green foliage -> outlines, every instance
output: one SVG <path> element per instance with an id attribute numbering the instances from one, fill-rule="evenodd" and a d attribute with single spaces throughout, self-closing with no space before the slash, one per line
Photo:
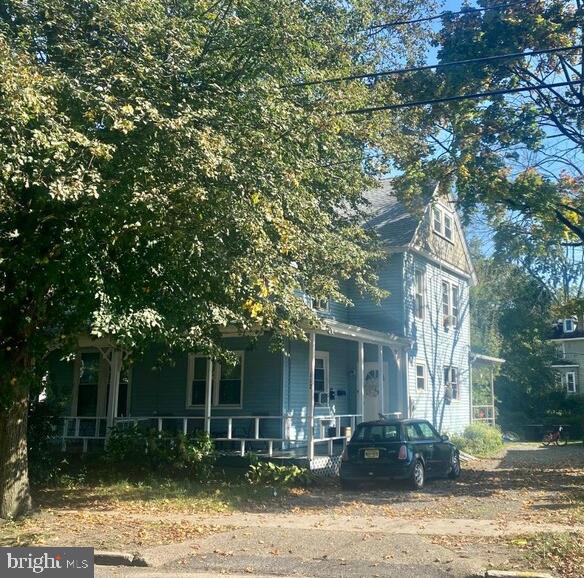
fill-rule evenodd
<path id="1" fill-rule="evenodd" d="M 311 474 L 306 468 L 302 468 L 296 465 L 278 465 L 272 462 L 261 461 L 255 464 L 251 464 L 247 474 L 247 478 L 251 484 L 269 486 L 285 486 L 308 485 L 312 480 Z"/>
<path id="2" fill-rule="evenodd" d="M 28 419 L 28 431 L 27 446 L 30 476 L 32 483 L 36 485 L 41 484 L 49 484 L 57 482 L 61 477 L 67 466 L 66 456 L 61 452 L 57 440 L 59 420 L 55 417 L 56 413 L 54 404 L 47 403 L 34 400 L 30 405 Z"/>
<path id="3" fill-rule="evenodd" d="M 113 428 L 107 441 L 105 457 L 107 461 L 126 471 L 157 472 L 167 475 L 171 473 L 205 478 L 210 475 L 215 458 L 215 449 L 212 439 L 204 433 L 188 436 L 157 431 L 153 429 L 145 430 L 133 425 L 128 427 L 118 426 Z"/>
<path id="4" fill-rule="evenodd" d="M 499 453 L 503 447 L 501 430 L 497 427 L 493 427 L 483 423 L 475 423 L 466 427 L 462 435 L 453 434 L 449 438 L 456 446 L 460 450 L 475 456 L 483 458 L 493 457 Z"/>

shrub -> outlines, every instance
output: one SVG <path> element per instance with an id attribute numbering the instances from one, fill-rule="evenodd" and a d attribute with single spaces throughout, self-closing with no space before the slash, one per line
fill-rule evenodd
<path id="1" fill-rule="evenodd" d="M 33 484 L 51 484 L 59 481 L 67 466 L 66 456 L 59 450 L 57 430 L 60 422 L 54 415 L 58 415 L 58 408 L 45 401 L 32 400 L 29 407 L 27 446 L 28 450 L 29 470 L 30 479 Z"/>
<path id="2" fill-rule="evenodd" d="M 250 465 L 249 470 L 246 476 L 249 482 L 255 485 L 278 486 L 283 486 L 288 487 L 302 485 L 308 485 L 312 480 L 310 472 L 306 468 L 302 468 L 296 465 L 277 465 L 272 462 L 264 462 Z"/>
<path id="3" fill-rule="evenodd" d="M 450 439 L 458 449 L 475 456 L 485 458 L 494 456 L 500 452 L 503 447 L 502 435 L 500 429 L 483 423 L 475 423 L 466 427 L 462 435 L 453 434 Z"/>
<path id="4" fill-rule="evenodd" d="M 106 448 L 105 456 L 107 461 L 130 470 L 136 470 L 142 472 L 161 472 L 167 474 L 179 473 L 197 477 L 206 477 L 210 475 L 215 458 L 215 450 L 213 442 L 205 432 L 186 436 L 182 433 L 178 434 L 141 429 L 137 426 L 127 427 L 115 427 L 111 429 Z"/>

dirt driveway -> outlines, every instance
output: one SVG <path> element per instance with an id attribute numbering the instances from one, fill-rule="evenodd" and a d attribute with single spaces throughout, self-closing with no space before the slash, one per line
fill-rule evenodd
<path id="1" fill-rule="evenodd" d="M 407 491 L 400 487 L 375 487 L 344 493 L 335 480 L 309 488 L 284 492 L 269 489 L 260 496 L 235 499 L 236 487 L 217 487 L 206 492 L 222 499 L 201 502 L 200 495 L 160 496 L 160 492 L 145 494 L 137 486 L 128 489 L 79 487 L 69 491 L 49 490 L 39 496 L 42 508 L 37 515 L 23 523 L 0 527 L 0 543 L 41 543 L 66 545 L 90 545 L 96 548 L 139 551 L 152 559 L 160 576 L 171 576 L 186 572 L 197 572 L 318 576 L 469 576 L 486 567 L 552 568 L 556 576 L 584 577 L 584 448 L 581 444 L 560 448 L 541 448 L 534 444 L 512 444 L 499 459 L 471 462 L 458 481 L 432 480 L 422 492 Z M 101 569 L 99 576 L 133 576 L 138 570 Z"/>

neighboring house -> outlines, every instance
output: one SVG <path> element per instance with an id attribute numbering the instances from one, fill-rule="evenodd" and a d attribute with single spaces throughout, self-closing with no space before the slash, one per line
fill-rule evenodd
<path id="1" fill-rule="evenodd" d="M 551 341 L 556 347 L 555 362 L 551 365 L 555 372 L 558 385 L 564 388 L 568 395 L 584 395 L 584 323 L 575 316 L 557 321 L 553 328 Z"/>
<path id="2" fill-rule="evenodd" d="M 384 242 L 388 256 L 379 273 L 379 284 L 391 294 L 379 304 L 358 295 L 351 283 L 344 288 L 355 304 L 350 309 L 335 302 L 319 305 L 325 328 L 308 333 L 308 341 L 287 341 L 283 353 L 270 350 L 269 335 L 243 336 L 225 331 L 223 344 L 240 359 L 235 366 L 223 365 L 196 353 L 176 353 L 173 364 L 157 369 L 155 351 L 127 366 L 124 352 L 112 348 L 107 340 L 83 339 L 75 362 L 53 360 L 51 380 L 61 391 L 71 391 L 71 409 L 63 428 L 64 446 L 88 449 L 104 441 L 109 425 L 131 423 L 188 433 L 199 429 L 211 433 L 220 447 L 244 454 L 248 451 L 265 452 L 272 456 L 305 456 L 313 467 L 320 467 L 341 448 L 349 431 L 361 420 L 377 419 L 378 413 L 427 418 L 443 431 L 459 432 L 471 421 L 469 288 L 476 278 L 458 217 L 450 201 L 430 200 L 417 217 L 411 214 L 394 198 L 388 181 L 381 188 L 368 194 L 371 218 L 366 226 L 375 228 Z"/>

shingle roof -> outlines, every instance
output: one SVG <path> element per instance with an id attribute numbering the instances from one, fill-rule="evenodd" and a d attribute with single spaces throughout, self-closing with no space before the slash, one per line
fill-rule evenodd
<path id="1" fill-rule="evenodd" d="M 412 214 L 396 197 L 390 180 L 384 180 L 379 188 L 369 191 L 364 194 L 365 199 L 370 203 L 365 209 L 366 213 L 371 215 L 364 225 L 368 228 L 375 228 L 382 239 L 392 246 L 404 246 L 409 244 L 413 239 L 421 219 L 420 215 Z"/>

